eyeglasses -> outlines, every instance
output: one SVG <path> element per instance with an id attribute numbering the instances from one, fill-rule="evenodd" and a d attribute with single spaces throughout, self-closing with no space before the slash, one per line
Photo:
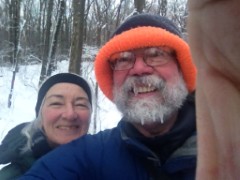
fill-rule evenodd
<path id="1" fill-rule="evenodd" d="M 142 54 L 143 60 L 146 64 L 152 67 L 165 65 L 167 63 L 170 61 L 175 59 L 175 51 L 172 49 L 168 47 L 163 46 L 161 47 L 152 47 L 144 49 Z M 136 60 L 136 53 L 129 51 L 124 51 L 126 52 L 121 52 L 113 54 L 110 58 L 109 61 L 110 65 L 112 69 L 117 71 L 120 70 L 127 70 L 133 68 L 134 65 Z"/>

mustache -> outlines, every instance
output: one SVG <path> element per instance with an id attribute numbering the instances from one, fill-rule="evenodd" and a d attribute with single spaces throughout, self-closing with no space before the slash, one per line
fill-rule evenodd
<path id="1" fill-rule="evenodd" d="M 156 75 L 144 75 L 146 76 L 136 77 L 132 76 L 127 78 L 125 82 L 122 87 L 124 92 L 127 92 L 132 91 L 135 86 L 138 86 L 155 87 L 156 89 L 161 91 L 162 90 L 166 87 L 166 81 L 160 77 Z"/>

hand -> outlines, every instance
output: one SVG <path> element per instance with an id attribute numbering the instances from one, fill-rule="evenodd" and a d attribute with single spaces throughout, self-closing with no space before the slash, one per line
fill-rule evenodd
<path id="1" fill-rule="evenodd" d="M 238 179 L 240 175 L 240 121 L 240 13 L 239 9 L 240 5 L 240 0 L 189 0 L 189 13 L 188 25 L 189 41 L 193 57 L 197 66 L 198 71 L 196 97 L 197 105 L 197 118 L 198 140 L 198 156 L 197 179 Z"/>

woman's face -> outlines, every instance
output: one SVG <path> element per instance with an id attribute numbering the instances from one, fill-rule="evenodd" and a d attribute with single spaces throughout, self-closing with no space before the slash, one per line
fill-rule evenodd
<path id="1" fill-rule="evenodd" d="M 51 87 L 48 91 L 43 102 L 41 114 L 42 118 L 42 126 L 49 143 L 53 147 L 67 143 L 87 133 L 89 127 L 92 109 L 88 97 L 86 93 L 82 88 L 77 85 L 69 83 L 58 83 Z"/>

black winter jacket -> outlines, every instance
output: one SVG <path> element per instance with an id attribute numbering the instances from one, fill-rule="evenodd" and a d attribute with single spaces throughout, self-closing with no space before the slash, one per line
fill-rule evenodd
<path id="1" fill-rule="evenodd" d="M 22 153 L 22 149 L 26 146 L 27 138 L 21 133 L 22 129 L 29 123 L 23 123 L 19 125 L 18 125 L 9 131 L 8 133 L 3 140 L 0 146 L 0 164 L 8 164 L 0 170 L 0 180 L 12 180 L 16 179 L 25 173 L 33 164 L 37 159 L 51 150 L 47 143 L 44 135 L 40 132 L 39 132 L 34 135 L 33 140 L 31 151 L 29 151 Z"/>

